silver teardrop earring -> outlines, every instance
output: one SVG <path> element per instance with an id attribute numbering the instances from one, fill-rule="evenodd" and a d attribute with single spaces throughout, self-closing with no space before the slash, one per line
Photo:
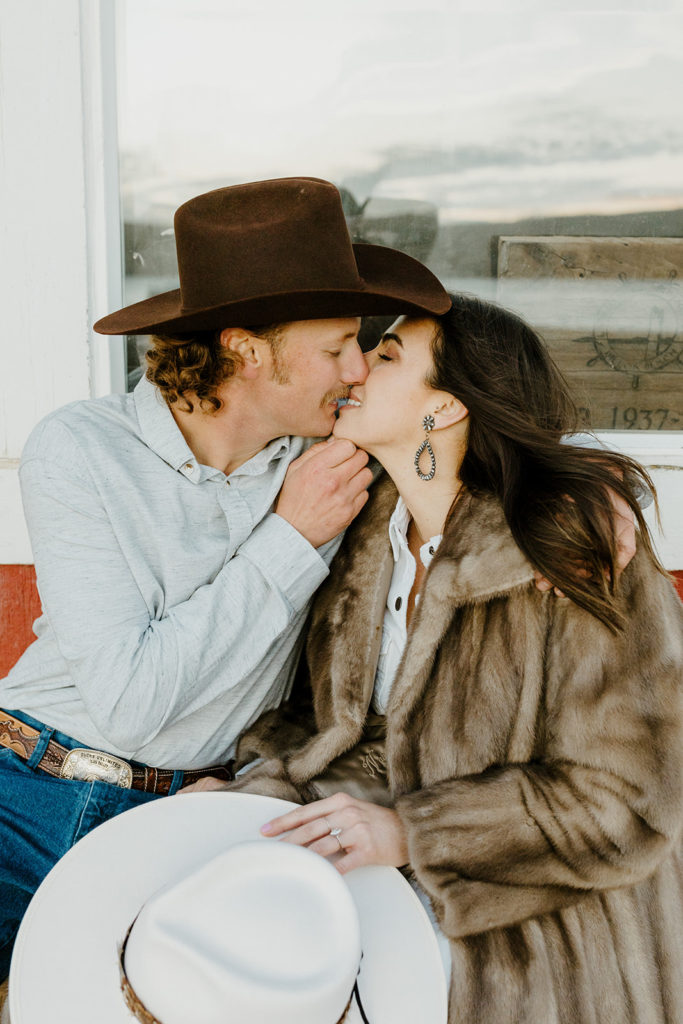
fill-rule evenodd
<path id="1" fill-rule="evenodd" d="M 431 480 L 435 476 L 436 466 L 436 461 L 434 453 L 429 440 L 429 432 L 435 427 L 435 421 L 432 415 L 428 414 L 423 418 L 422 425 L 426 435 L 425 439 L 419 447 L 415 455 L 414 460 L 415 467 L 418 477 L 422 480 L 427 481 Z M 419 463 L 421 455 L 425 450 L 428 452 L 431 462 L 430 469 L 427 474 L 423 473 L 420 469 Z"/>

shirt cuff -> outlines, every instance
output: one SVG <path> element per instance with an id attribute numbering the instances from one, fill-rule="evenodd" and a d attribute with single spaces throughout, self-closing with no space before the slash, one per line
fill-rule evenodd
<path id="1" fill-rule="evenodd" d="M 328 566 L 317 550 L 286 520 L 274 512 L 263 519 L 239 549 L 239 553 L 248 558 L 286 599 L 296 612 L 301 611 L 328 574 Z"/>

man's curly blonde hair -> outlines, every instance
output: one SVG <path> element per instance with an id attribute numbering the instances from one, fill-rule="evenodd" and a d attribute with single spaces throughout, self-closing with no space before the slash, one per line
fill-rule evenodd
<path id="1" fill-rule="evenodd" d="M 217 394 L 218 389 L 234 375 L 242 363 L 240 355 L 222 345 L 220 339 L 222 328 L 174 335 L 153 335 L 150 349 L 146 352 L 147 378 L 158 387 L 169 406 L 178 403 L 183 412 L 192 412 L 195 407 L 191 397 L 196 398 L 200 411 L 215 414 L 224 404 Z M 248 332 L 268 341 L 273 355 L 274 377 L 280 382 L 287 382 L 279 356 L 283 324 L 244 327 Z"/>

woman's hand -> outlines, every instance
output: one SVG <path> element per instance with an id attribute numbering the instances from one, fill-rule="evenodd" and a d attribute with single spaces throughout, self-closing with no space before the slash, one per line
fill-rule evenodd
<path id="1" fill-rule="evenodd" d="M 276 818 L 262 826 L 261 833 L 272 838 L 288 831 L 282 841 L 304 846 L 326 857 L 343 852 L 334 865 L 342 875 L 360 866 L 370 865 L 401 866 L 408 862 L 407 838 L 401 820 L 395 811 L 369 802 L 356 799 L 340 792 L 332 796 L 303 806 Z M 340 830 L 336 836 L 331 834 L 333 830 Z"/>
<path id="2" fill-rule="evenodd" d="M 616 568 L 618 576 L 626 568 L 636 553 L 636 541 L 635 518 L 633 512 L 625 500 L 610 488 L 606 488 L 612 505 L 616 546 L 617 551 Z M 566 596 L 536 569 L 534 573 L 536 588 L 543 593 L 553 589 L 557 597 L 562 597 Z M 588 576 L 588 572 L 580 571 L 584 576 Z"/>

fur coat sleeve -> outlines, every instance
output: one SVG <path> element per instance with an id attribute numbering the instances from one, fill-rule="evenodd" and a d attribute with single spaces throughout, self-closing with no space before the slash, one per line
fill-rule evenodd
<path id="1" fill-rule="evenodd" d="M 486 764 L 483 770 L 440 780 L 401 795 L 396 805 L 408 833 L 411 867 L 441 910 L 441 925 L 448 936 L 457 937 L 512 924 L 574 903 L 592 892 L 631 886 L 649 877 L 670 853 L 679 836 L 681 797 L 680 685 L 683 662 L 680 609 L 670 601 L 666 586 L 640 558 L 629 574 L 628 597 L 633 611 L 648 609 L 647 620 L 634 615 L 629 631 L 616 639 L 581 611 L 562 602 L 546 624 L 543 614 L 523 614 L 527 642 L 535 631 L 542 644 L 537 715 L 517 760 Z M 514 626 L 528 598 L 521 593 L 508 595 L 506 629 Z M 395 737 L 393 755 L 400 761 L 407 736 Z M 546 604 L 530 595 L 532 604 Z"/>

